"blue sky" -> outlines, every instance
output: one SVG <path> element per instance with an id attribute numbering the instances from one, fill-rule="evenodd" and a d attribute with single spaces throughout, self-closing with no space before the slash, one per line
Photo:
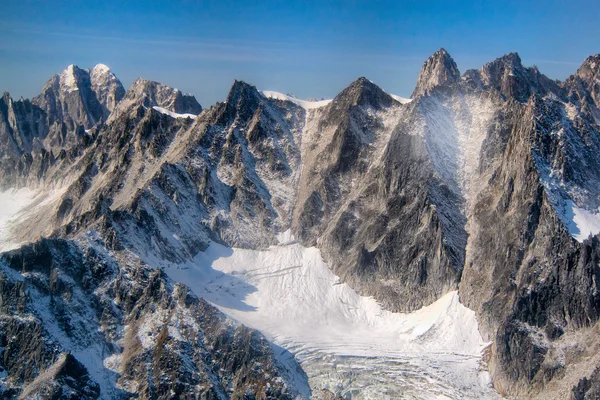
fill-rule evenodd
<path id="1" fill-rule="evenodd" d="M 536 65 L 551 78 L 562 80 L 575 71 L 588 55 L 600 53 L 600 5 L 599 1 L 376 1 L 171 1 L 56 1 L 2 0 L 0 7 L 0 91 L 8 91 L 15 97 L 31 97 L 39 93 L 46 79 L 73 63 L 88 69 L 100 62 L 109 65 L 126 87 L 138 76 L 162 82 L 194 94 L 204 107 L 224 99 L 234 79 L 242 79 L 260 88 L 294 94 L 300 97 L 332 97 L 360 75 L 367 77 L 389 92 L 408 97 L 412 91 L 421 66 L 425 59 L 440 47 L 446 48 L 456 61 L 461 72 L 481 65 L 511 51 L 519 52 L 525 65 Z"/>

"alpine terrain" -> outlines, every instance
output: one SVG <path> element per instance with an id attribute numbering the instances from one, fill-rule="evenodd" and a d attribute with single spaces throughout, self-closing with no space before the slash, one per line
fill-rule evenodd
<path id="1" fill-rule="evenodd" d="M 138 78 L 127 91 L 107 66 L 99 64 L 90 70 L 71 65 L 50 79 L 36 98 L 14 100 L 6 92 L 0 99 L 0 395 L 7 399 L 501 399 L 600 399 L 600 83 L 600 55 L 590 56 L 565 82 L 550 80 L 535 67 L 525 67 L 514 52 L 461 74 L 451 56 L 442 48 L 425 61 L 410 100 L 392 95 L 362 76 L 331 100 L 309 101 L 235 81 L 224 101 L 204 108 L 190 95 L 160 83 Z"/>

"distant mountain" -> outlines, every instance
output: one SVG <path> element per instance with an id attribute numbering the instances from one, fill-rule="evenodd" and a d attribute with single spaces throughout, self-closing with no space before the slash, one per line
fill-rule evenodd
<path id="1" fill-rule="evenodd" d="M 449 52 L 441 48 L 424 63 L 411 99 L 390 95 L 366 78 L 358 78 L 332 100 L 305 101 L 235 80 L 224 102 L 203 109 L 193 96 L 159 83 L 138 78 L 126 92 L 110 69 L 100 63 L 89 72 L 72 65 L 50 79 L 35 99 L 14 101 L 7 93 L 0 99 L 0 182 L 8 211 L 0 219 L 0 293 L 0 390 L 6 398 L 255 398 L 260 399 L 350 396 L 369 398 L 351 379 L 327 376 L 334 384 L 325 388 L 316 377 L 301 370 L 315 360 L 302 358 L 313 343 L 294 352 L 300 362 L 275 344 L 279 330 L 260 333 L 232 320 L 233 308 L 213 301 L 240 288 L 215 285 L 210 271 L 202 271 L 213 305 L 175 279 L 214 244 L 267 253 L 280 244 L 295 241 L 303 248 L 316 247 L 340 282 L 392 312 L 411 312 L 425 308 L 456 289 L 463 304 L 476 312 L 481 336 L 491 343 L 484 356 L 496 392 L 511 398 L 584 399 L 596 397 L 600 363 L 598 334 L 600 255 L 600 54 L 587 58 L 577 72 L 563 82 L 550 80 L 534 67 L 525 67 L 515 52 L 461 75 Z M 449 396 L 476 399 L 475 388 L 462 387 Z M 355 317 L 344 298 L 336 299 L 341 308 L 345 318 Z M 258 271 L 254 277 L 271 278 L 272 273 Z M 21 195 L 27 197 L 28 205 L 16 206 Z M 439 334 L 433 328 L 415 337 Z M 308 305 L 315 294 L 302 292 Z"/>

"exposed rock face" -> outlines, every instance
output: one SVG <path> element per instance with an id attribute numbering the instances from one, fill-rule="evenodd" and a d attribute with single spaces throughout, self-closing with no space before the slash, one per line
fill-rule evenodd
<path id="1" fill-rule="evenodd" d="M 19 159 L 23 154 L 32 152 L 34 148 L 40 146 L 40 140 L 44 139 L 48 131 L 45 114 L 43 110 L 27 100 L 22 99 L 17 101 L 13 100 L 8 93 L 4 93 L 0 101 L 0 156 L 4 162 L 15 161 Z"/>
<path id="2" fill-rule="evenodd" d="M 257 332 L 236 324 L 203 300 L 196 297 L 185 286 L 173 283 L 159 270 L 154 270 L 142 264 L 132 264 L 127 253 L 109 253 L 102 248 L 102 243 L 91 240 L 87 242 L 73 242 L 61 240 L 45 240 L 4 254 L 0 266 L 1 341 L 4 350 L 0 365 L 5 372 L 0 389 L 4 398 L 31 398 L 37 396 L 44 399 L 103 398 L 165 398 L 184 396 L 199 398 L 243 398 L 248 392 L 258 399 L 291 399 L 294 393 L 282 377 L 270 344 Z"/>
<path id="3" fill-rule="evenodd" d="M 90 78 L 92 90 L 94 91 L 98 100 L 103 108 L 103 119 L 106 120 L 110 114 L 115 108 L 118 103 L 125 95 L 125 90 L 121 83 L 105 64 L 97 64 L 90 72 Z"/>
<path id="4" fill-rule="evenodd" d="M 576 73 L 567 79 L 564 85 L 568 92 L 570 100 L 581 105 L 581 112 L 598 125 L 600 121 L 600 55 L 596 55 L 588 57 Z"/>
<path id="5" fill-rule="evenodd" d="M 565 207 L 573 204 L 595 210 L 598 206 L 596 139 L 598 132 L 580 111 L 581 103 L 570 103 L 563 88 L 544 83 L 545 79 L 531 80 L 531 71 L 516 69 L 517 75 L 524 79 L 517 85 L 512 78 L 491 87 L 507 99 L 505 126 L 508 131 L 506 146 L 493 156 L 501 160 L 484 190 L 476 198 L 471 219 L 465 266 L 460 285 L 461 300 L 479 312 L 481 331 L 494 341 L 490 366 L 496 387 L 501 393 L 523 396 L 563 396 L 545 388 L 553 380 L 570 380 L 573 375 L 585 371 L 577 368 L 586 357 L 570 355 L 567 364 L 564 359 L 570 350 L 559 337 L 577 335 L 577 330 L 595 326 L 600 311 L 596 287 L 598 275 L 598 237 L 579 243 L 570 235 L 579 236 L 573 229 L 573 217 L 565 212 Z M 571 78 L 562 86 L 570 86 Z"/>
<path id="6" fill-rule="evenodd" d="M 19 398 L 23 399 L 34 398 L 38 398 L 55 400 L 64 399 L 97 399 L 100 394 L 100 390 L 97 384 L 91 380 L 89 375 L 84 366 L 69 353 L 64 353 L 49 367 L 38 375 L 38 377 L 25 388 Z"/>
<path id="7" fill-rule="evenodd" d="M 327 224 L 351 190 L 348 183 L 367 171 L 376 142 L 385 140 L 379 137 L 389 133 L 384 130 L 383 117 L 377 113 L 396 103 L 392 98 L 365 78 L 360 78 L 341 93 L 322 111 L 317 125 L 314 130 L 307 133 L 305 140 L 309 145 L 305 147 L 299 193 L 294 219 L 294 228 L 300 240 L 314 246 L 317 236 Z"/>
<path id="8" fill-rule="evenodd" d="M 184 94 L 180 91 L 160 83 L 138 78 L 132 85 L 125 94 L 123 104 L 127 106 L 132 103 L 140 104 L 148 108 L 156 106 L 161 107 L 176 113 L 183 114 L 187 113 L 197 115 L 202 111 L 202 108 L 193 95 Z"/>
<path id="9" fill-rule="evenodd" d="M 498 92 L 506 99 L 514 99 L 520 102 L 526 102 L 532 94 L 536 94 L 544 96 L 550 93 L 556 93 L 560 94 L 561 90 L 557 83 L 542 75 L 536 67 L 527 68 L 522 65 L 520 57 L 517 53 L 510 53 L 485 65 L 479 70 L 470 70 L 466 72 L 464 78 L 467 82 L 475 87 L 487 90 L 494 90 Z"/>
<path id="10" fill-rule="evenodd" d="M 596 368 L 592 374 L 589 378 L 586 377 L 581 379 L 577 385 L 572 389 L 572 393 L 571 400 L 589 400 L 596 399 L 600 398 L 600 368 Z"/>
<path id="11" fill-rule="evenodd" d="M 51 78 L 44 87 L 41 94 L 34 98 L 32 102 L 42 108 L 46 114 L 49 133 L 46 139 L 48 147 L 52 149 L 57 149 L 74 145 L 82 134 L 84 129 L 89 129 L 101 119 L 104 113 L 102 106 L 93 90 L 89 72 L 71 64 L 67 69 Z"/>
<path id="12" fill-rule="evenodd" d="M 440 216 L 436 210 L 434 197 L 444 184 L 435 176 L 424 137 L 415 133 L 415 125 L 419 125 L 417 105 L 402 106 L 368 80 L 361 78 L 340 94 L 323 111 L 317 137 L 307 139 L 314 144 L 306 151 L 300 184 L 299 195 L 293 227 L 299 239 L 307 245 L 318 245 L 335 272 L 361 293 L 374 296 L 391 310 L 410 310 L 419 308 L 456 286 L 462 265 L 463 249 L 449 246 Z"/>
<path id="13" fill-rule="evenodd" d="M 482 192 L 475 206 L 465 268 L 461 283 L 461 299 L 470 307 L 479 311 L 482 331 L 494 341 L 493 350 L 496 358 L 490 364 L 498 388 L 502 393 L 529 394 L 543 388 L 544 383 L 559 375 L 565 366 L 556 353 L 561 353 L 560 346 L 553 346 L 553 341 L 565 332 L 592 325 L 598 320 L 599 304 L 595 289 L 598 270 L 598 242 L 596 238 L 581 245 L 571 238 L 549 201 L 540 180 L 530 142 L 534 127 L 533 100 L 521 111 L 504 154 L 511 154 L 511 158 L 505 157 L 486 190 Z"/>
<path id="14" fill-rule="evenodd" d="M 600 85 L 599 81 L 600 73 L 600 55 L 595 55 L 587 58 L 582 65 L 578 70 L 575 75 L 575 77 L 580 79 L 585 84 L 585 88 L 589 93 L 594 100 L 597 106 L 600 101 Z"/>
<path id="15" fill-rule="evenodd" d="M 428 94 L 433 88 L 450 85 L 459 81 L 460 79 L 460 73 L 455 62 L 447 52 L 446 50 L 442 48 L 433 54 L 423 65 L 418 79 L 416 87 L 411 97 L 414 98 L 420 95 Z"/>

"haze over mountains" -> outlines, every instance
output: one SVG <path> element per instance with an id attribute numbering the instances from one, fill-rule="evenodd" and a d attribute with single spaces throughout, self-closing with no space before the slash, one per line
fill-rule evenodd
<path id="1" fill-rule="evenodd" d="M 593 399 L 600 395 L 598 340 L 600 248 L 600 55 L 590 56 L 565 82 L 552 81 L 513 52 L 462 75 L 450 55 L 442 48 L 425 61 L 410 100 L 392 95 L 362 76 L 331 100 L 307 101 L 234 81 L 226 100 L 204 109 L 193 97 L 160 83 L 137 79 L 127 91 L 108 67 L 99 64 L 89 71 L 72 65 L 50 79 L 36 98 L 14 100 L 6 92 L 0 100 L 0 197 L 3 209 L 0 221 L 0 333 L 0 390 L 6 398 L 321 398 L 518 398 Z"/>

